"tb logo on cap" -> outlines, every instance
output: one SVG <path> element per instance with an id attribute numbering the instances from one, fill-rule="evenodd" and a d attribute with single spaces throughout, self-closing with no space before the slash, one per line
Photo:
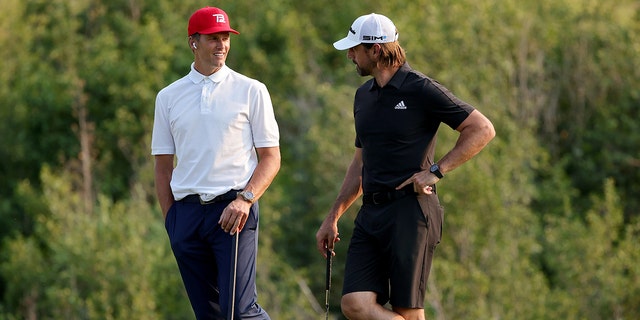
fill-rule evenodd
<path id="1" fill-rule="evenodd" d="M 225 18 L 223 14 L 214 14 L 211 16 L 215 17 L 217 23 L 226 23 Z"/>
<path id="2" fill-rule="evenodd" d="M 240 33 L 230 27 L 228 15 L 221 9 L 214 7 L 204 7 L 193 13 L 189 20 L 188 29 L 188 35 L 190 36 L 196 33 L 203 34 L 210 34 L 224 32 L 230 32 L 236 34 Z"/>

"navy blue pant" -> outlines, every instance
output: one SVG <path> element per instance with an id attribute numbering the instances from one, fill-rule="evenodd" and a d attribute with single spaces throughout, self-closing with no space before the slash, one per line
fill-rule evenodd
<path id="1" fill-rule="evenodd" d="M 225 319 L 229 308 L 231 266 L 233 237 L 221 229 L 218 221 L 223 210 L 231 201 L 223 201 L 207 205 L 177 201 L 168 211 L 165 223 L 172 249 L 178 265 L 191 305 L 198 320 Z M 257 303 L 257 294 L 255 282 L 259 208 L 257 203 L 252 206 L 247 222 L 239 235 L 234 319 L 270 319 L 267 313 Z"/>

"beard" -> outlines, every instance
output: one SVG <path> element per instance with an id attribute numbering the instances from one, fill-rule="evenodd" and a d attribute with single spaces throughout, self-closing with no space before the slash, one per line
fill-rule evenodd
<path id="1" fill-rule="evenodd" d="M 372 75 L 372 71 L 375 64 L 374 62 L 364 65 L 359 65 L 359 64 L 354 62 L 356 65 L 356 69 L 357 73 L 361 76 L 368 76 Z"/>
<path id="2" fill-rule="evenodd" d="M 357 73 L 361 76 L 366 76 L 370 75 L 370 73 L 369 71 L 359 67 L 360 66 L 356 65 L 356 69 Z"/>

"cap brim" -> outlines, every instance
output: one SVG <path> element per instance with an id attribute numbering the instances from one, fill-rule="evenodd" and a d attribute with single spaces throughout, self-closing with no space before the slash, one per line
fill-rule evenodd
<path id="1" fill-rule="evenodd" d="M 338 41 L 334 42 L 333 46 L 338 50 L 346 50 L 356 46 L 360 44 L 359 42 L 356 42 L 352 40 L 347 37 L 344 38 Z"/>
<path id="2" fill-rule="evenodd" d="M 228 32 L 236 34 L 239 34 L 239 32 L 235 30 L 230 28 L 226 29 L 215 28 L 211 28 L 199 32 L 197 33 L 204 34 L 212 34 L 217 33 Z"/>

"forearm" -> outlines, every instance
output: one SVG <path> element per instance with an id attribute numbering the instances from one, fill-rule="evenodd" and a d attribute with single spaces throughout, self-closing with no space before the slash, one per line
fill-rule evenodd
<path id="1" fill-rule="evenodd" d="M 250 191 L 254 194 L 255 200 L 259 199 L 265 192 L 276 176 L 280 169 L 281 163 L 281 157 L 279 147 L 272 147 L 268 148 L 261 148 L 257 149 L 259 160 L 258 164 L 249 182 L 245 187 L 245 190 Z"/>
<path id="2" fill-rule="evenodd" d="M 162 212 L 165 217 L 168 211 L 175 201 L 170 187 L 165 187 L 164 183 L 160 184 L 156 184 L 156 191 L 158 199 Z"/>
<path id="3" fill-rule="evenodd" d="M 491 122 L 478 111 L 474 111 L 464 123 L 458 128 L 460 135 L 454 147 L 437 162 L 443 174 L 453 170 L 472 158 L 476 155 L 492 140 L 495 135 L 495 130 Z"/>
<path id="4" fill-rule="evenodd" d="M 165 217 L 170 207 L 173 205 L 174 199 L 170 184 L 173 168 L 173 156 L 161 155 L 163 156 L 156 156 L 155 173 L 155 185 L 157 198 L 164 217 Z"/>
<path id="5" fill-rule="evenodd" d="M 347 170 L 346 174 L 339 193 L 334 204 L 316 234 L 316 241 L 317 248 L 322 255 L 326 257 L 328 249 L 333 251 L 334 243 L 340 241 L 337 224 L 339 219 L 343 214 L 360 195 L 362 193 L 361 182 L 362 162 L 361 153 L 361 149 L 356 149 L 355 156 Z"/>
<path id="6" fill-rule="evenodd" d="M 361 154 L 359 149 L 347 170 L 345 177 L 338 195 L 327 217 L 327 219 L 337 222 L 342 215 L 357 199 L 362 193 L 362 182 L 361 178 L 362 168 Z"/>

